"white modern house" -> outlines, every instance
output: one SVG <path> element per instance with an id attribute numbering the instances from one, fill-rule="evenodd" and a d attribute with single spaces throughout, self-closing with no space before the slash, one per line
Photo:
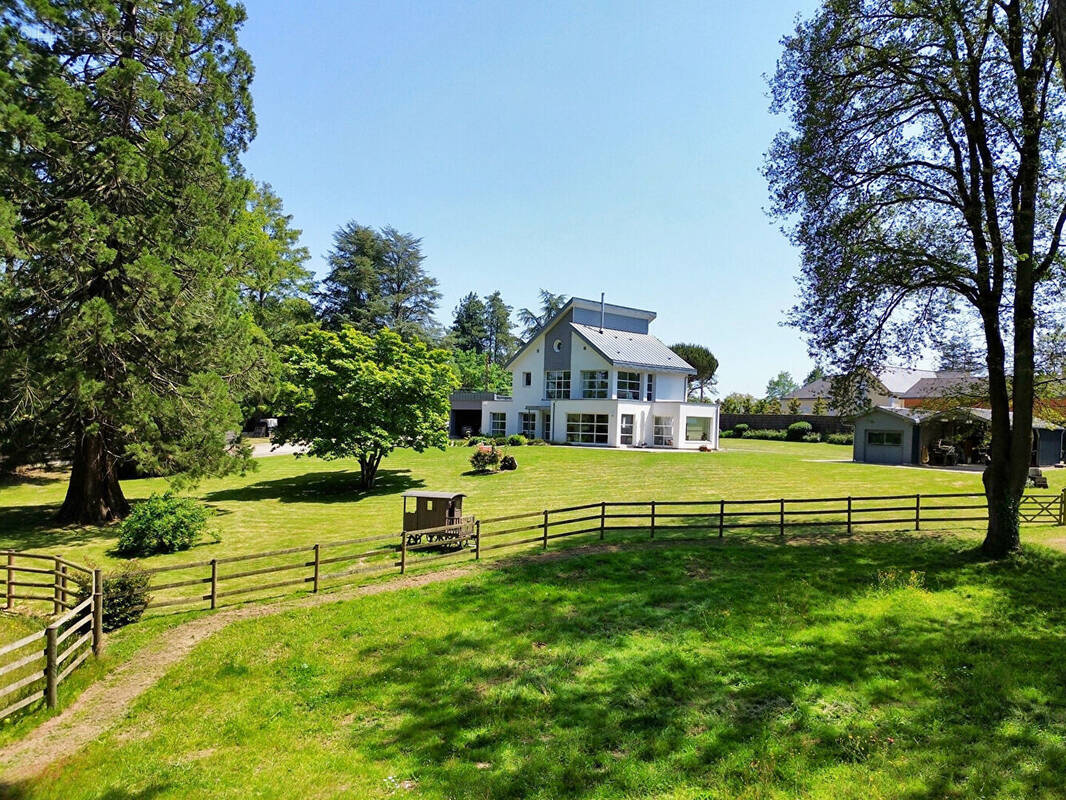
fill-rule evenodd
<path id="1" fill-rule="evenodd" d="M 574 297 L 535 333 L 507 365 L 513 376 L 511 399 L 486 400 L 482 405 L 481 432 L 492 437 L 520 433 L 558 443 L 614 447 L 651 447 L 680 449 L 719 448 L 719 405 L 687 402 L 687 378 L 696 371 L 648 330 L 656 313 Z"/>

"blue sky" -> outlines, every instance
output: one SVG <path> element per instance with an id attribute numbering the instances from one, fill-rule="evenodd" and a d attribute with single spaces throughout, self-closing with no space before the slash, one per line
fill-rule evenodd
<path id="1" fill-rule="evenodd" d="M 312 265 L 321 276 L 334 229 L 351 219 L 374 227 L 389 224 L 422 237 L 426 264 L 444 292 L 439 317 L 445 324 L 462 294 L 499 290 L 514 307 L 535 305 L 538 288 L 597 299 L 657 310 L 653 331 L 666 342 L 694 341 L 708 345 L 721 360 L 719 390 L 761 393 L 770 377 L 785 368 L 800 380 L 811 365 L 799 334 L 779 324 L 795 297 L 798 255 L 766 215 L 767 190 L 759 169 L 771 138 L 785 120 L 770 113 L 764 75 L 772 72 L 784 36 L 814 4 L 805 0 L 734 2 L 443 3 L 247 0 L 249 19 L 241 37 L 257 68 L 253 89 L 259 132 L 244 160 L 250 174 L 275 186 L 313 255 Z"/>

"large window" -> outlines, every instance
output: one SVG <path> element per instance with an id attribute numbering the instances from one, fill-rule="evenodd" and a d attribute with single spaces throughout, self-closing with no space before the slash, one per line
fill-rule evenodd
<path id="1" fill-rule="evenodd" d="M 902 446 L 903 436 L 902 432 L 896 431 L 867 431 L 867 443 L 871 445 L 892 446 Z"/>
<path id="2" fill-rule="evenodd" d="M 530 439 L 536 438 L 536 414 L 531 412 L 524 412 L 520 414 L 521 434 Z"/>
<path id="3" fill-rule="evenodd" d="M 668 417 L 654 416 L 653 442 L 656 446 L 673 446 L 673 417 Z"/>
<path id="4" fill-rule="evenodd" d="M 567 414 L 566 442 L 577 444 L 608 444 L 608 414 Z"/>
<path id="5" fill-rule="evenodd" d="M 490 412 L 490 427 L 489 434 L 494 437 L 502 436 L 506 435 L 506 412 Z"/>
<path id="6" fill-rule="evenodd" d="M 570 397 L 571 383 L 571 375 L 570 371 L 557 370 L 546 372 L 545 390 L 547 399 L 566 399 Z"/>
<path id="7" fill-rule="evenodd" d="M 582 393 L 582 397 L 588 399 L 605 399 L 609 396 L 608 373 L 606 370 L 581 371 Z"/>
<path id="8" fill-rule="evenodd" d="M 548 410 L 543 413 L 543 439 L 550 442 L 552 438 L 551 425 L 551 414 Z"/>
<path id="9" fill-rule="evenodd" d="M 655 397 L 654 375 L 649 373 L 646 377 L 646 401 L 653 401 Z"/>
<path id="10" fill-rule="evenodd" d="M 620 444 L 625 445 L 633 445 L 634 423 L 634 414 L 621 414 L 620 440 Z"/>
<path id="11" fill-rule="evenodd" d="M 709 441 L 711 436 L 712 418 L 706 417 L 688 417 L 686 420 L 686 441 Z"/>
<path id="12" fill-rule="evenodd" d="M 617 375 L 617 395 L 618 399 L 634 400 L 639 400 L 641 387 L 640 374 L 635 372 L 624 372 L 620 371 Z"/>

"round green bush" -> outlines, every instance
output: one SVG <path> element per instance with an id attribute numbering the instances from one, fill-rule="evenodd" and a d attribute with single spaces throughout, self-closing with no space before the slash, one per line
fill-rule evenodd
<path id="1" fill-rule="evenodd" d="M 824 440 L 827 443 L 841 445 L 853 445 L 853 433 L 831 433 L 826 436 Z"/>
<path id="2" fill-rule="evenodd" d="M 471 455 L 470 462 L 471 466 L 476 472 L 483 473 L 496 469 L 500 463 L 501 457 L 501 453 L 495 447 L 485 450 L 480 448 Z"/>
<path id="3" fill-rule="evenodd" d="M 147 572 L 127 564 L 120 571 L 105 573 L 102 579 L 102 589 L 103 611 L 102 626 L 104 630 L 109 632 L 139 620 L 151 599 L 149 592 L 151 575 Z M 91 596 L 92 590 L 91 578 L 78 578 L 76 596 L 78 604 Z"/>
<path id="4" fill-rule="evenodd" d="M 735 425 L 733 429 L 733 435 L 737 438 L 741 438 L 750 430 L 750 426 L 744 423 L 740 423 Z"/>
<path id="5" fill-rule="evenodd" d="M 118 554 L 127 557 L 140 557 L 186 550 L 206 533 L 210 511 L 191 498 L 178 497 L 169 491 L 163 494 L 153 494 L 146 500 L 135 505 L 132 512 L 121 525 L 119 540 L 116 549 Z"/>
<path id="6" fill-rule="evenodd" d="M 511 446 L 525 446 L 528 442 L 527 438 L 521 434 L 512 434 L 507 439 L 507 444 Z"/>
<path id="7" fill-rule="evenodd" d="M 806 436 L 812 432 L 812 426 L 809 422 L 803 421 L 798 421 L 789 425 L 787 431 L 787 439 L 790 441 L 802 441 Z"/>

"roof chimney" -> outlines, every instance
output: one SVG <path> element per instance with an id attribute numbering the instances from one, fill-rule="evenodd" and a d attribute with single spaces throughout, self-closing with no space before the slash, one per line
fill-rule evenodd
<path id="1" fill-rule="evenodd" d="M 600 327 L 599 331 L 602 335 L 603 331 L 605 322 L 605 293 L 601 291 L 601 314 Z"/>

